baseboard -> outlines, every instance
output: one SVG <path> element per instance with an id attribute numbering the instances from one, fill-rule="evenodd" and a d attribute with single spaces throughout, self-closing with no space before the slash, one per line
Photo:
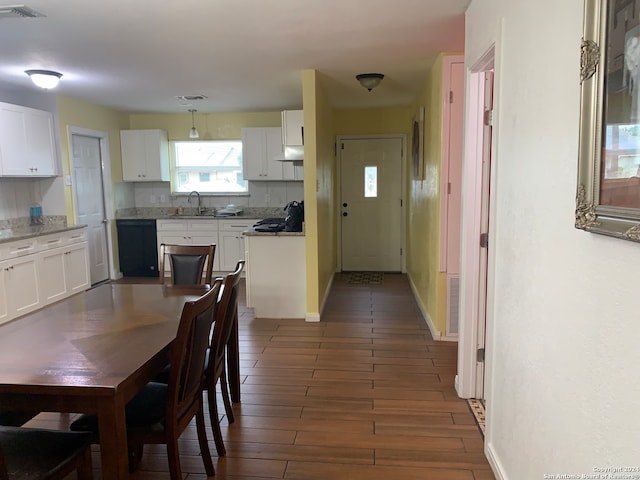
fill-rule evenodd
<path id="1" fill-rule="evenodd" d="M 443 340 L 441 332 L 436 329 L 430 317 L 423 307 L 422 303 L 418 294 L 417 288 L 416 287 L 410 276 L 408 276 L 409 281 L 414 298 L 422 314 L 423 318 L 429 329 L 434 340 L 439 341 Z"/>
<path id="2" fill-rule="evenodd" d="M 319 322 L 320 320 L 320 314 L 318 313 L 306 313 L 305 317 L 305 321 L 308 322 Z"/>
<path id="3" fill-rule="evenodd" d="M 444 335 L 446 336 L 442 336 L 438 339 L 441 341 L 456 342 L 458 342 L 458 336 L 450 336 Z"/>
<path id="4" fill-rule="evenodd" d="M 491 442 L 487 441 L 485 436 L 485 445 L 484 452 L 496 478 L 496 480 L 508 480 L 508 477 L 504 474 L 504 470 L 494 450 Z"/>

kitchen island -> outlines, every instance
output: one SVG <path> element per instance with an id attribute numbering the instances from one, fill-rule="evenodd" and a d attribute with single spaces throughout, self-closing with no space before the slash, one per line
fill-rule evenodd
<path id="1" fill-rule="evenodd" d="M 244 232 L 247 264 L 246 282 L 247 306 L 254 308 L 255 318 L 297 318 L 304 319 L 306 315 L 306 254 L 305 237 L 303 232 L 257 232 L 250 230 Z"/>

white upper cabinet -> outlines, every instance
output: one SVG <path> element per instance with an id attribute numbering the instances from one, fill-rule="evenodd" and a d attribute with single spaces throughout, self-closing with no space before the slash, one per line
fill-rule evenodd
<path id="1" fill-rule="evenodd" d="M 29 177 L 47 177 L 56 176 L 56 153 L 53 115 L 49 112 L 11 104 L 0 103 L 0 176 Z"/>
<path id="2" fill-rule="evenodd" d="M 281 112 L 282 118 L 282 144 L 286 146 L 293 146 L 304 145 L 303 110 L 289 110 Z"/>
<path id="3" fill-rule="evenodd" d="M 149 181 L 169 181 L 169 155 L 168 136 L 166 131 L 157 129 L 150 129 L 146 130 L 120 130 L 123 176 L 124 181 L 144 182 Z"/>
<path id="4" fill-rule="evenodd" d="M 245 180 L 267 181 L 276 180 L 283 181 L 283 169 L 282 162 L 276 159 L 282 158 L 282 145 L 281 128 L 277 127 L 265 127 L 263 128 L 242 128 L 243 155 L 243 172 Z"/>

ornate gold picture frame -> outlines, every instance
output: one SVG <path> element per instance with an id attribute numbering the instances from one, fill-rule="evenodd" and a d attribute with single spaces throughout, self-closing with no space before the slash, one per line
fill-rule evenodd
<path id="1" fill-rule="evenodd" d="M 634 0 L 585 0 L 584 35 L 581 47 L 581 109 L 579 154 L 575 220 L 576 228 L 595 233 L 608 235 L 623 239 L 640 242 L 640 9 Z"/>

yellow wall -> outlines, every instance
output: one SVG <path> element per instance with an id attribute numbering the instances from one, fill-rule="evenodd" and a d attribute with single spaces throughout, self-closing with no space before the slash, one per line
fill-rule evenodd
<path id="1" fill-rule="evenodd" d="M 424 180 L 410 180 L 408 236 L 408 265 L 407 272 L 417 292 L 421 306 L 433 323 L 436 330 L 444 334 L 446 325 L 446 274 L 439 272 L 440 195 L 440 187 L 442 152 L 441 132 L 442 128 L 442 101 L 443 55 L 440 55 L 430 70 L 422 89 L 413 108 L 414 113 L 420 105 L 425 107 L 424 170 Z"/>
<path id="2" fill-rule="evenodd" d="M 129 122 L 128 114 L 68 97 L 58 96 L 57 101 L 58 116 L 60 129 L 61 166 L 63 175 L 71 175 L 71 164 L 69 127 L 77 127 L 104 132 L 108 133 L 112 182 L 122 181 L 122 170 L 120 148 L 120 130 L 128 128 Z M 67 218 L 71 221 L 75 217 L 72 186 L 65 186 L 64 192 Z"/>
<path id="3" fill-rule="evenodd" d="M 303 100 L 305 135 L 305 152 L 304 169 L 306 250 L 307 254 L 307 314 L 319 315 L 321 304 L 325 297 L 335 271 L 337 255 L 336 226 L 336 181 L 335 132 L 333 122 L 333 111 L 325 95 L 322 85 L 322 76 L 313 70 L 306 70 L 302 72 L 303 88 Z"/>
<path id="4" fill-rule="evenodd" d="M 281 127 L 281 111 L 276 112 L 236 112 L 195 114 L 194 121 L 196 127 L 202 140 L 241 139 L 241 129 L 247 127 Z M 192 125 L 191 113 L 184 114 L 133 114 L 129 116 L 130 122 L 127 128 L 134 129 L 162 129 L 168 132 L 170 140 L 188 140 L 189 131 Z"/>
<path id="5" fill-rule="evenodd" d="M 334 110 L 334 118 L 335 130 L 337 135 L 351 135 L 404 134 L 409 138 L 411 130 L 411 121 L 413 114 L 413 109 L 410 107 L 396 107 L 394 108 L 376 108 L 366 109 Z"/>

